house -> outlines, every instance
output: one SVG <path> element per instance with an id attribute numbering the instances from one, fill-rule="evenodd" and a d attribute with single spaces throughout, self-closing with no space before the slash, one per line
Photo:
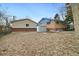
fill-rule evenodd
<path id="1" fill-rule="evenodd" d="M 37 27 L 37 32 L 46 32 L 47 30 L 46 26 L 48 25 L 46 24 L 49 24 L 51 20 L 52 19 L 47 18 L 43 18 L 38 22 Z"/>
<path id="2" fill-rule="evenodd" d="M 26 32 L 32 31 L 36 31 L 37 23 L 34 21 L 30 19 L 21 19 L 19 20 L 15 20 L 11 22 L 12 31 L 16 32 L 19 31 L 23 31 L 21 32 L 25 31 L 24 32 L 28 31 Z"/>

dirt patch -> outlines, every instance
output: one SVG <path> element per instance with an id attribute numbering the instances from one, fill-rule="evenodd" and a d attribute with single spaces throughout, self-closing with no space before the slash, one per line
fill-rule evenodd
<path id="1" fill-rule="evenodd" d="M 12 32 L 12 33 L 1 38 L 0 45 L 0 55 L 3 55 L 16 56 L 20 55 L 25 56 L 29 56 L 27 55 L 32 56 L 51 56 L 56 55 L 54 56 L 58 55 L 58 56 L 62 55 L 62 56 L 66 55 L 70 56 L 69 55 L 73 56 L 71 55 L 79 55 L 79 37 L 75 36 L 74 32 L 64 32 L 50 33 L 44 33 L 30 32 Z"/>

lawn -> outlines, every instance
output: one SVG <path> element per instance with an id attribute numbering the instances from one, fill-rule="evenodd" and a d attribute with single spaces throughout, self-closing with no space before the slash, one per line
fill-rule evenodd
<path id="1" fill-rule="evenodd" d="M 13 32 L 0 38 L 0 55 L 11 56 L 64 56 L 68 55 L 66 56 L 71 56 L 76 55 L 74 56 L 79 56 L 79 37 L 74 34 L 74 32 L 64 32 L 50 33 L 45 33 L 31 32 Z"/>

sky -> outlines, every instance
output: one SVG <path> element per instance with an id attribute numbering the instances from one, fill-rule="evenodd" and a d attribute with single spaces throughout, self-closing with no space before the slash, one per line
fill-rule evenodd
<path id="1" fill-rule="evenodd" d="M 0 6 L 1 4 L 2 8 L 5 8 L 7 12 L 7 14 L 12 16 L 16 16 L 16 19 L 29 18 L 37 22 L 41 20 L 41 18 L 45 17 L 49 18 L 53 18 L 57 12 L 58 14 L 59 12 L 59 8 L 63 7 L 65 4 L 63 3 L 1 3 Z M 0 9 L 1 9 L 1 8 L 0 7 Z"/>

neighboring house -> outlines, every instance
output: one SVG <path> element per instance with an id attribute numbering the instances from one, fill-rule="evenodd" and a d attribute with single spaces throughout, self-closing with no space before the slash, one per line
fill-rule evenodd
<path id="1" fill-rule="evenodd" d="M 21 20 L 16 20 L 11 22 L 12 31 L 36 31 L 37 23 L 34 21 L 30 19 L 19 19 Z"/>
<path id="2" fill-rule="evenodd" d="M 46 24 L 49 24 L 51 20 L 51 19 L 46 18 L 42 18 L 38 23 L 37 28 L 37 32 L 46 32 L 47 30 L 46 26 L 48 25 Z"/>

